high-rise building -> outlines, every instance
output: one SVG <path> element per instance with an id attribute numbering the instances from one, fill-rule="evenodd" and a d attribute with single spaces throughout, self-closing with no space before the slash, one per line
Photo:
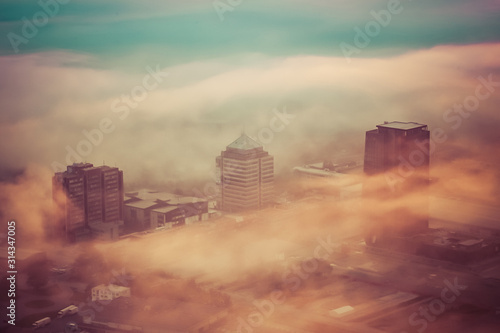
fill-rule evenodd
<path id="1" fill-rule="evenodd" d="M 218 169 L 220 178 L 220 189 L 218 201 L 218 205 L 220 209 L 228 211 L 237 211 L 249 209 L 259 209 L 271 203 L 274 193 L 274 161 L 273 156 L 269 155 L 258 142 L 254 140 L 245 134 L 242 134 L 239 138 L 226 147 L 226 150 L 221 152 L 221 155 L 216 158 L 216 165 Z"/>
<path id="2" fill-rule="evenodd" d="M 101 233 L 110 233 L 112 238 L 116 237 L 118 226 L 123 224 L 123 200 L 124 196 L 123 185 L 123 172 L 115 167 L 103 166 L 95 167 L 90 163 L 75 163 L 67 167 L 67 171 L 56 173 L 53 178 L 53 193 L 54 201 L 62 215 L 59 220 L 58 229 L 64 233 L 70 240 L 76 240 L 80 238 L 90 237 L 92 232 Z"/>
<path id="3" fill-rule="evenodd" d="M 102 182 L 103 186 L 102 190 L 103 202 L 103 222 L 111 222 L 119 220 L 123 220 L 123 202 L 124 198 L 123 183 L 123 172 L 115 168 L 105 166 L 101 167 L 102 175 Z"/>
<path id="4" fill-rule="evenodd" d="M 364 165 L 364 173 L 369 176 L 364 186 L 363 192 L 368 196 L 390 199 L 401 199 L 405 196 L 405 200 L 393 200 L 398 203 L 391 212 L 382 218 L 386 221 L 390 221 L 392 230 L 397 230 L 398 233 L 411 233 L 428 229 L 428 195 L 429 173 L 429 145 L 430 133 L 427 125 L 411 122 L 399 122 L 395 121 L 377 125 L 377 129 L 366 131 Z"/>
<path id="5" fill-rule="evenodd" d="M 377 129 L 371 130 L 366 132 L 365 148 L 364 169 L 366 174 L 374 174 L 388 171 L 408 163 L 413 163 L 412 167 L 417 167 L 419 170 L 428 172 L 429 164 L 429 149 L 428 145 L 430 134 L 427 125 L 410 122 L 386 122 L 383 124 L 377 125 Z"/>

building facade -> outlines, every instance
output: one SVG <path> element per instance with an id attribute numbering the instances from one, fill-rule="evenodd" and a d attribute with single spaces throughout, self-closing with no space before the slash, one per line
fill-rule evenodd
<path id="1" fill-rule="evenodd" d="M 429 167 L 429 145 L 430 133 L 427 125 L 410 122 L 387 122 L 377 126 L 377 129 L 371 130 L 366 132 L 365 145 L 364 168 L 364 172 L 369 175 L 391 171 L 409 163 L 415 168 L 419 168 L 419 173 L 428 173 Z"/>
<path id="2" fill-rule="evenodd" d="M 427 125 L 411 122 L 399 122 L 395 121 L 377 125 L 376 129 L 367 131 L 365 141 L 364 172 L 368 177 L 363 186 L 363 196 L 367 197 L 398 201 L 390 212 L 381 216 L 378 224 L 382 225 L 386 224 L 391 226 L 386 231 L 406 234 L 424 231 L 428 228 L 428 196 L 430 152 L 429 147 L 430 133 Z"/>
<path id="3" fill-rule="evenodd" d="M 106 166 L 95 167 L 90 163 L 76 163 L 68 166 L 66 171 L 57 173 L 53 176 L 53 197 L 58 211 L 63 213 L 58 220 L 58 229 L 65 234 L 69 240 L 77 240 L 84 238 L 92 237 L 93 230 L 102 238 L 116 238 L 118 234 L 118 228 L 123 222 L 123 200 L 124 196 L 123 185 L 123 172 L 117 168 Z"/>
<path id="4" fill-rule="evenodd" d="M 218 208 L 222 210 L 231 211 L 239 211 L 249 209 L 259 209 L 271 204 L 274 196 L 274 158 L 266 152 L 260 144 L 243 133 L 239 138 L 226 147 L 226 150 L 221 152 L 221 155 L 216 158 L 216 165 L 219 175 L 219 189 Z"/>
<path id="5" fill-rule="evenodd" d="M 129 286 L 127 287 L 111 284 L 108 285 L 102 284 L 92 288 L 91 297 L 92 295 L 92 301 L 110 301 L 120 297 L 130 297 L 131 295 Z"/>
<path id="6" fill-rule="evenodd" d="M 166 192 L 143 189 L 139 191 L 125 193 L 124 215 L 125 226 L 129 232 L 143 231 L 163 227 L 170 228 L 207 220 L 209 216 L 208 207 L 208 201 L 201 198 L 182 196 Z"/>

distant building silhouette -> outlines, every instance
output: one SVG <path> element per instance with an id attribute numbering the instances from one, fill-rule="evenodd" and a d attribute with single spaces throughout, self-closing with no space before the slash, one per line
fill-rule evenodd
<path id="1" fill-rule="evenodd" d="M 123 224 L 123 172 L 115 167 L 103 166 L 95 167 L 90 163 L 75 163 L 69 166 L 66 171 L 57 173 L 53 176 L 53 193 L 54 201 L 63 214 L 58 221 L 58 229 L 64 233 L 68 239 L 73 241 L 94 236 L 100 236 L 104 238 L 117 238 L 119 226 Z"/>
<path id="2" fill-rule="evenodd" d="M 364 170 L 366 174 L 372 174 L 389 171 L 400 166 L 405 163 L 414 161 L 418 157 L 418 163 L 414 163 L 413 167 L 417 167 L 421 170 L 429 168 L 429 148 L 425 141 L 430 139 L 430 134 L 427 125 L 410 122 L 387 122 L 377 126 L 377 129 L 371 130 L 366 132 L 365 147 Z M 423 156 L 422 160 L 419 156 Z"/>
<path id="3" fill-rule="evenodd" d="M 408 195 L 402 203 L 395 206 L 392 212 L 382 217 L 381 225 L 376 228 L 384 228 L 385 222 L 390 225 L 390 229 L 385 229 L 384 233 L 388 231 L 405 234 L 425 231 L 428 227 L 428 195 L 429 173 L 429 144 L 430 134 L 427 125 L 411 122 L 401 122 L 395 121 L 377 125 L 377 129 L 366 131 L 364 165 L 364 171 L 366 175 L 370 176 L 365 183 L 363 191 L 365 196 L 389 199 L 400 199 Z"/>
<path id="4" fill-rule="evenodd" d="M 274 158 L 266 152 L 260 144 L 245 134 L 242 134 L 239 138 L 227 146 L 226 150 L 221 152 L 221 155 L 216 158 L 216 165 L 218 169 L 220 177 L 220 189 L 218 201 L 218 205 L 220 209 L 228 211 L 238 211 L 248 209 L 258 209 L 270 204 L 273 199 L 274 191 Z"/>
<path id="5" fill-rule="evenodd" d="M 367 225 L 365 238 L 366 244 L 393 251 L 402 252 L 455 263 L 461 265 L 476 264 L 483 259 L 498 255 L 500 248 L 498 238 L 489 236 L 494 234 L 493 230 L 480 230 L 467 229 L 463 232 L 445 228 L 433 229 L 428 227 L 429 213 L 429 173 L 430 135 L 427 125 L 409 122 L 387 122 L 377 126 L 377 129 L 366 132 L 364 172 L 368 176 L 363 185 L 363 196 L 367 199 L 365 203 Z"/>
<path id="6" fill-rule="evenodd" d="M 319 163 L 306 164 L 302 166 L 293 167 L 292 174 L 302 180 L 296 184 L 300 184 L 301 190 L 301 195 L 307 195 L 310 193 L 332 196 L 337 196 L 338 199 L 350 199 L 361 196 L 362 188 L 362 178 L 358 175 L 363 172 L 363 165 L 361 160 L 357 161 L 353 160 L 338 163 L 331 160 L 325 160 Z M 318 181 L 324 182 L 324 186 L 318 187 Z M 308 183 L 312 187 L 309 189 Z"/>

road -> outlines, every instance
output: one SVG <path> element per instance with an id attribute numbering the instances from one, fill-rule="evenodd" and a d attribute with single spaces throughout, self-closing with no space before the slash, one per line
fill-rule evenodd
<path id="1" fill-rule="evenodd" d="M 400 253 L 396 254 L 381 249 L 367 248 L 367 252 L 358 256 L 365 256 L 366 262 L 370 262 L 375 267 L 381 267 L 372 271 L 366 269 L 352 268 L 348 269 L 348 275 L 366 282 L 387 285 L 402 291 L 412 292 L 417 294 L 440 298 L 443 290 L 449 283 L 464 286 L 464 290 L 459 290 L 460 296 L 456 298 L 457 302 L 474 305 L 481 308 L 490 309 L 495 309 L 500 306 L 500 282 L 488 281 L 478 274 L 469 270 L 465 267 L 461 270 L 454 266 L 447 267 L 445 262 L 441 267 L 435 259 L 428 262 L 420 260 L 416 261 L 414 256 Z"/>

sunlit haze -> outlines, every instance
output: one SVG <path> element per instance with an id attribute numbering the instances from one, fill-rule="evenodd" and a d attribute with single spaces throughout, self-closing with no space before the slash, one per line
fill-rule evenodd
<path id="1" fill-rule="evenodd" d="M 500 2 L 495 0 L 268 1 L 256 0 L 185 1 L 5 0 L 0 3 L 0 265 L 1 332 L 215 332 L 219 333 L 286 332 L 499 332 L 500 321 Z"/>

